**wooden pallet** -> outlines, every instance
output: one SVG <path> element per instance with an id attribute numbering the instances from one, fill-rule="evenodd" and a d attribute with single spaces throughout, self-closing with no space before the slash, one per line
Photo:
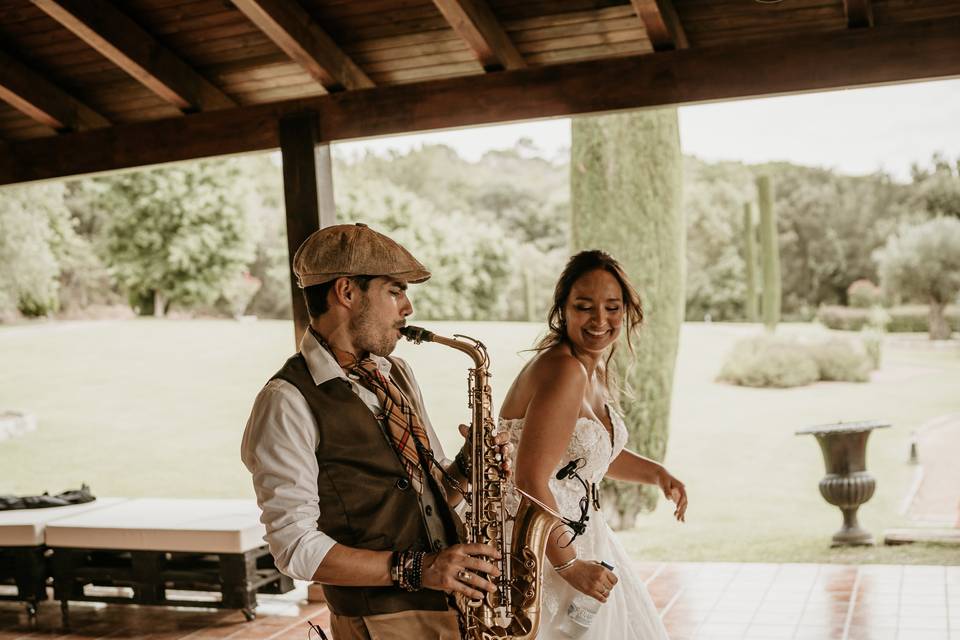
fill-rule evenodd
<path id="1" fill-rule="evenodd" d="M 198 553 L 159 551 L 64 548 L 54 548 L 50 559 L 54 586 L 54 598 L 60 601 L 64 629 L 69 628 L 69 601 L 79 601 L 124 604 L 233 609 L 240 609 L 248 620 L 255 619 L 256 593 L 276 594 L 285 593 L 293 589 L 293 580 L 277 571 L 267 546 L 263 546 L 240 553 Z"/>
<path id="2" fill-rule="evenodd" d="M 20 601 L 26 604 L 28 615 L 32 624 L 35 620 L 37 604 L 48 597 L 46 586 L 48 573 L 46 549 L 43 545 L 24 547 L 0 547 L 0 585 L 14 587 L 14 594 L 0 594 L 0 600 L 11 601 Z"/>

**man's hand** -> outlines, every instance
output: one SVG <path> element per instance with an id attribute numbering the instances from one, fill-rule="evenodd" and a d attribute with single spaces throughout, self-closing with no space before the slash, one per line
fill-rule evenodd
<path id="1" fill-rule="evenodd" d="M 499 451 L 501 463 L 501 469 L 503 470 L 505 478 L 509 478 L 512 474 L 511 455 L 513 449 L 513 445 L 510 441 L 510 436 L 509 432 L 500 432 L 495 437 L 495 442 L 499 447 Z M 465 439 L 469 437 L 470 431 L 470 426 L 463 424 L 459 424 L 459 432 Z"/>
<path id="2" fill-rule="evenodd" d="M 500 555 L 492 546 L 483 544 L 458 544 L 436 553 L 426 555 L 423 560 L 421 583 L 423 587 L 453 593 L 461 593 L 472 599 L 483 599 L 483 591 L 491 592 L 496 591 L 496 586 L 480 573 L 495 577 L 501 575 L 498 567 L 486 559 L 500 559 Z"/>
<path id="3" fill-rule="evenodd" d="M 662 490 L 666 498 L 674 502 L 676 506 L 675 508 L 674 515 L 678 521 L 685 522 L 685 513 L 687 508 L 688 502 L 686 490 L 684 484 L 664 469 L 658 475 L 658 484 Z"/>

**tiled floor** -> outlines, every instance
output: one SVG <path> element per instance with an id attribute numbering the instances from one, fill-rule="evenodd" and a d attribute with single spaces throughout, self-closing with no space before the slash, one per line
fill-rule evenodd
<path id="1" fill-rule="evenodd" d="M 894 566 L 872 565 L 857 567 L 841 565 L 678 563 L 661 565 L 637 565 L 647 578 L 649 589 L 673 640 L 740 638 L 752 640 L 794 639 L 801 640 L 960 640 L 960 566 Z"/>
<path id="2" fill-rule="evenodd" d="M 960 566 L 861 566 L 776 564 L 676 563 L 656 564 L 637 564 L 673 640 L 741 638 L 747 640 L 960 640 Z M 71 608 L 72 634 L 62 632 L 57 603 L 42 603 L 37 628 L 31 631 L 22 607 L 13 603 L 0 603 L 0 640 L 55 638 L 59 640 L 145 638 L 153 640 L 258 639 L 307 639 L 308 619 L 326 628 L 329 617 L 324 606 L 300 603 L 303 589 L 282 597 L 261 597 L 257 620 L 247 624 L 238 612 L 72 604 Z"/>

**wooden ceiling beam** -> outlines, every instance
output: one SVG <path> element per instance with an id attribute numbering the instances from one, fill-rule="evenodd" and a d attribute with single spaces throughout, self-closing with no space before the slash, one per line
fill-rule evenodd
<path id="1" fill-rule="evenodd" d="M 631 0 L 635 11 L 644 24 L 648 37 L 655 51 L 666 51 L 688 48 L 689 44 L 681 21 L 675 9 L 671 0 Z"/>
<path id="2" fill-rule="evenodd" d="M 960 77 L 960 19 L 954 18 L 812 34 L 792 39 L 783 38 L 567 64 L 391 86 L 192 115 L 8 143 L 16 162 L 0 167 L 0 184 L 42 180 L 206 157 L 275 149 L 278 145 L 278 122 L 289 114 L 312 110 L 317 113 L 319 143 L 438 129 L 643 108 L 943 78 Z"/>
<path id="3" fill-rule="evenodd" d="M 871 0 L 844 0 L 844 6 L 849 28 L 853 28 L 872 27 L 874 23 Z"/>
<path id="4" fill-rule="evenodd" d="M 451 27 L 467 44 L 473 51 L 486 71 L 523 69 L 527 66 L 525 61 L 488 5 L 484 0 L 434 0 L 434 3 Z"/>
<path id="5" fill-rule="evenodd" d="M 0 50 L 0 99 L 39 123 L 46 125 L 58 131 L 81 131 L 109 126 L 110 122 L 103 116 L 70 95 L 35 71 Z"/>
<path id="6" fill-rule="evenodd" d="M 202 111 L 235 107 L 236 103 L 148 33 L 135 22 L 106 0 L 32 0 L 33 4 L 163 99 L 185 112 Z"/>
<path id="7" fill-rule="evenodd" d="M 270 39 L 293 60 L 299 64 L 328 91 L 369 88 L 375 85 L 365 73 L 308 14 L 297 2 L 290 0 L 234 0 L 233 4 Z"/>

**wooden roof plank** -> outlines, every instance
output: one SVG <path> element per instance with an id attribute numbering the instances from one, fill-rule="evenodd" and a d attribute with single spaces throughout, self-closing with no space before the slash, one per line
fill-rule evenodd
<path id="1" fill-rule="evenodd" d="M 286 0 L 234 0 L 234 4 L 241 11 L 282 50 L 302 67 L 327 90 L 358 89 L 373 87 L 373 83 L 365 73 L 297 3 Z"/>
<path id="2" fill-rule="evenodd" d="M 451 27 L 472 49 L 483 67 L 487 71 L 504 69 L 513 70 L 527 67 L 524 59 L 490 8 L 484 0 L 434 0 L 434 3 Z"/>
<path id="3" fill-rule="evenodd" d="M 633 7 L 645 26 L 650 41 L 655 51 L 665 51 L 688 48 L 689 44 L 684 28 L 671 0 L 631 0 Z"/>
<path id="4" fill-rule="evenodd" d="M 110 122 L 102 115 L 70 95 L 19 61 L 0 51 L 0 99 L 12 106 L 35 121 L 59 131 L 80 131 L 109 126 Z"/>
<path id="5" fill-rule="evenodd" d="M 874 23 L 871 0 L 844 0 L 844 6 L 849 28 L 853 28 L 872 27 Z"/>
<path id="6" fill-rule="evenodd" d="M 17 162 L 0 167 L 0 184 L 23 182 L 213 156 L 273 149 L 277 147 L 277 122 L 287 114 L 311 110 L 317 114 L 322 142 L 511 121 L 672 105 L 960 76 L 960 18 L 819 33 L 795 38 L 773 38 L 762 41 L 558 65 L 347 92 L 119 126 L 8 144 Z"/>
<path id="7" fill-rule="evenodd" d="M 135 22 L 105 0 L 32 0 L 34 4 L 156 94 L 183 111 L 221 109 L 235 106 L 235 102 L 172 52 L 162 45 Z"/>

